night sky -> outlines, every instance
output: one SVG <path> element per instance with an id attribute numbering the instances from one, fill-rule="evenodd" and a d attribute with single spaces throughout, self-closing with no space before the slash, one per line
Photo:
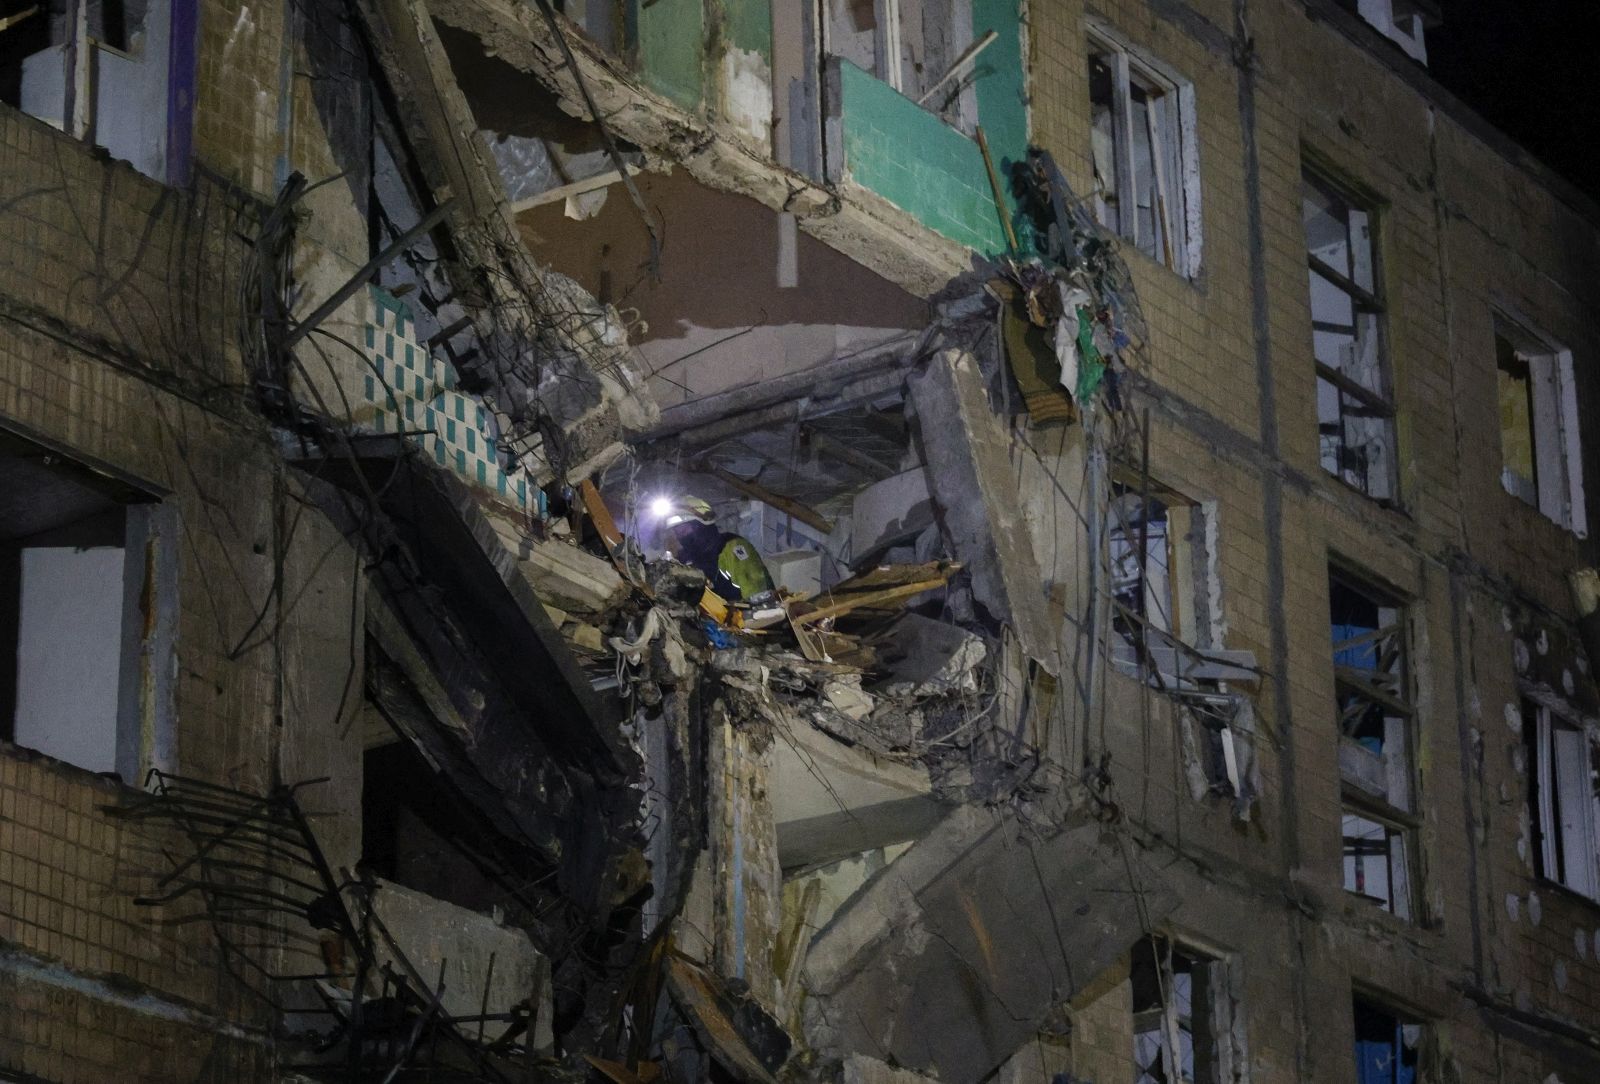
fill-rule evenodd
<path id="1" fill-rule="evenodd" d="M 1594 198 L 1600 201 L 1600 74 L 1594 60 L 1600 48 L 1600 3 L 1595 0 L 1440 0 L 1445 24 L 1427 33 L 1429 67 L 1436 78 L 1488 120 Z"/>

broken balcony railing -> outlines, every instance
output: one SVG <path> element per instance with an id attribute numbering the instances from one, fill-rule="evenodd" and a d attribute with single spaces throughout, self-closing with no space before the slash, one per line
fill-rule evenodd
<path id="1" fill-rule="evenodd" d="M 410 960 L 372 908 L 372 884 L 332 871 L 296 795 L 322 779 L 275 787 L 265 796 L 152 770 L 146 794 L 108 812 L 127 820 L 176 831 L 188 849 L 161 851 L 170 866 L 135 903 L 160 908 L 198 904 L 198 911 L 164 918 L 172 924 L 208 920 L 228 975 L 279 1013 L 286 1036 L 308 1051 L 298 1071 L 318 1079 L 397 1082 L 437 1071 L 469 1074 L 465 1079 L 511 1082 L 525 1078 L 525 1071 L 507 1067 L 523 1060 L 534 1028 L 532 1001 L 504 1013 L 459 1016 L 443 1010 L 444 960 L 431 981 Z M 318 960 L 321 969 L 303 972 L 273 969 L 269 961 Z M 485 1038 L 486 1023 L 505 1024 L 501 1035 Z"/>

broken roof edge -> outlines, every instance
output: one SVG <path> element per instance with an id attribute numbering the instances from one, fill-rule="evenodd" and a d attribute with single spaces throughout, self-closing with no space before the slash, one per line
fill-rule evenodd
<path id="1" fill-rule="evenodd" d="M 696 181 L 716 191 L 745 196 L 773 210 L 794 213 L 801 230 L 896 285 L 920 297 L 929 297 L 970 266 L 974 255 L 965 246 L 939 235 L 887 200 L 848 180 L 834 188 L 769 160 L 735 138 L 646 88 L 635 76 L 586 37 L 576 25 L 557 12 L 581 76 L 610 128 L 634 145 L 684 167 Z M 578 118 L 587 115 L 576 81 L 534 5 L 500 0 L 430 0 L 429 9 L 436 20 L 472 35 L 498 59 L 534 77 L 557 97 L 563 108 Z"/>

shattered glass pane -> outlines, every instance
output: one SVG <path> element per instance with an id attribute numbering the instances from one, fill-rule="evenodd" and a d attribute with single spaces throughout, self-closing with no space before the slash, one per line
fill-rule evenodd
<path id="1" fill-rule="evenodd" d="M 1336 704 L 1340 734 L 1356 750 L 1340 752 L 1341 773 L 1346 782 L 1353 783 L 1399 810 L 1411 809 L 1410 709 L 1403 608 L 1381 594 L 1330 572 L 1329 586 L 1331 646 L 1335 671 Z"/>

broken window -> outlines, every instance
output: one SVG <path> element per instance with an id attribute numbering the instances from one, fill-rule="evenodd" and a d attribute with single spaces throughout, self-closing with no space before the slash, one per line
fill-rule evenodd
<path id="1" fill-rule="evenodd" d="M 1554 348 L 1536 336 L 1497 314 L 1494 321 L 1502 458 L 1502 482 L 1507 491 L 1582 537 L 1586 535 L 1575 390 L 1570 352 Z"/>
<path id="2" fill-rule="evenodd" d="M 1211 598 L 1207 586 L 1208 566 L 1203 541 L 1205 513 L 1201 507 L 1162 487 L 1151 486 L 1148 498 L 1142 501 L 1138 484 L 1113 483 L 1111 508 L 1107 531 L 1112 592 L 1118 606 L 1117 628 L 1126 635 L 1137 635 L 1140 626 L 1195 646 L 1209 640 Z"/>
<path id="3" fill-rule="evenodd" d="M 1320 458 L 1324 469 L 1373 499 L 1390 500 L 1395 496 L 1395 410 L 1390 389 L 1381 323 L 1384 309 L 1377 283 L 1372 211 L 1346 197 L 1327 180 L 1307 170 L 1303 184 L 1303 220 L 1307 242 L 1314 355 L 1317 375 L 1317 399 Z"/>
<path id="4" fill-rule="evenodd" d="M 169 679 L 157 661 L 170 645 L 169 566 L 157 558 L 156 533 L 160 510 L 148 497 L 67 461 L 56 454 L 0 432 L 0 686 L 0 737 L 93 772 L 118 772 L 130 783 L 139 779 L 145 766 L 144 719 L 158 710 Z"/>
<path id="5" fill-rule="evenodd" d="M 1406 643 L 1406 610 L 1395 598 L 1338 570 L 1330 570 L 1329 581 L 1331 647 L 1334 666 L 1335 704 L 1339 722 L 1339 766 L 1344 795 L 1343 830 L 1344 887 L 1402 918 L 1411 918 L 1409 840 L 1413 825 L 1412 709 Z"/>
<path id="6" fill-rule="evenodd" d="M 973 76 L 975 55 L 969 0 L 825 0 L 827 53 L 851 62 L 969 134 L 973 132 L 975 110 L 969 89 Z"/>
<path id="7" fill-rule="evenodd" d="M 1522 706 L 1524 739 L 1529 747 L 1528 799 L 1537 875 L 1593 899 L 1600 899 L 1600 872 L 1597 868 L 1597 848 L 1600 844 L 1596 780 L 1600 778 L 1600 749 L 1584 730 L 1551 712 L 1550 708 L 1525 700 Z"/>
<path id="8" fill-rule="evenodd" d="M 193 36 L 193 3 L 159 3 L 148 0 L 43 0 L 0 16 L 5 48 L 0 50 L 0 100 L 55 127 L 105 148 L 114 158 L 125 159 L 141 172 L 162 181 L 169 179 L 168 158 L 169 135 L 185 147 L 188 140 L 176 128 L 190 117 L 192 94 L 169 95 L 169 77 L 185 65 L 173 65 L 169 45 L 175 15 L 183 18 Z M 180 61 L 192 61 L 193 42 L 180 43 Z"/>
<path id="9" fill-rule="evenodd" d="M 1405 609 L 1395 598 L 1340 571 L 1329 570 L 1330 626 L 1340 738 L 1340 775 L 1347 786 L 1395 810 L 1410 812 L 1412 764 L 1410 741 L 1413 713 L 1406 646 Z"/>
<path id="10" fill-rule="evenodd" d="M 1181 1081 L 1197 1084 L 1219 1084 L 1227 1078 L 1227 993 L 1223 983 L 1223 964 L 1181 951 L 1165 938 L 1147 938 L 1134 947 L 1130 963 L 1134 1057 L 1137 1084 L 1160 1084 Z"/>
<path id="11" fill-rule="evenodd" d="M 1095 175 L 1094 207 L 1097 220 L 1109 230 L 1131 242 L 1146 255 L 1183 275 L 1194 275 L 1199 265 L 1198 195 L 1191 85 L 1164 74 L 1150 62 L 1133 58 L 1129 51 L 1098 32 L 1090 37 L 1088 59 L 1091 114 L 1091 154 Z"/>
<path id="12" fill-rule="evenodd" d="M 1422 1025 L 1402 1018 L 1383 1008 L 1358 997 L 1353 1000 L 1354 1034 L 1354 1055 L 1357 1084 L 1413 1084 L 1417 1077 L 1418 1054 L 1422 1036 Z"/>

